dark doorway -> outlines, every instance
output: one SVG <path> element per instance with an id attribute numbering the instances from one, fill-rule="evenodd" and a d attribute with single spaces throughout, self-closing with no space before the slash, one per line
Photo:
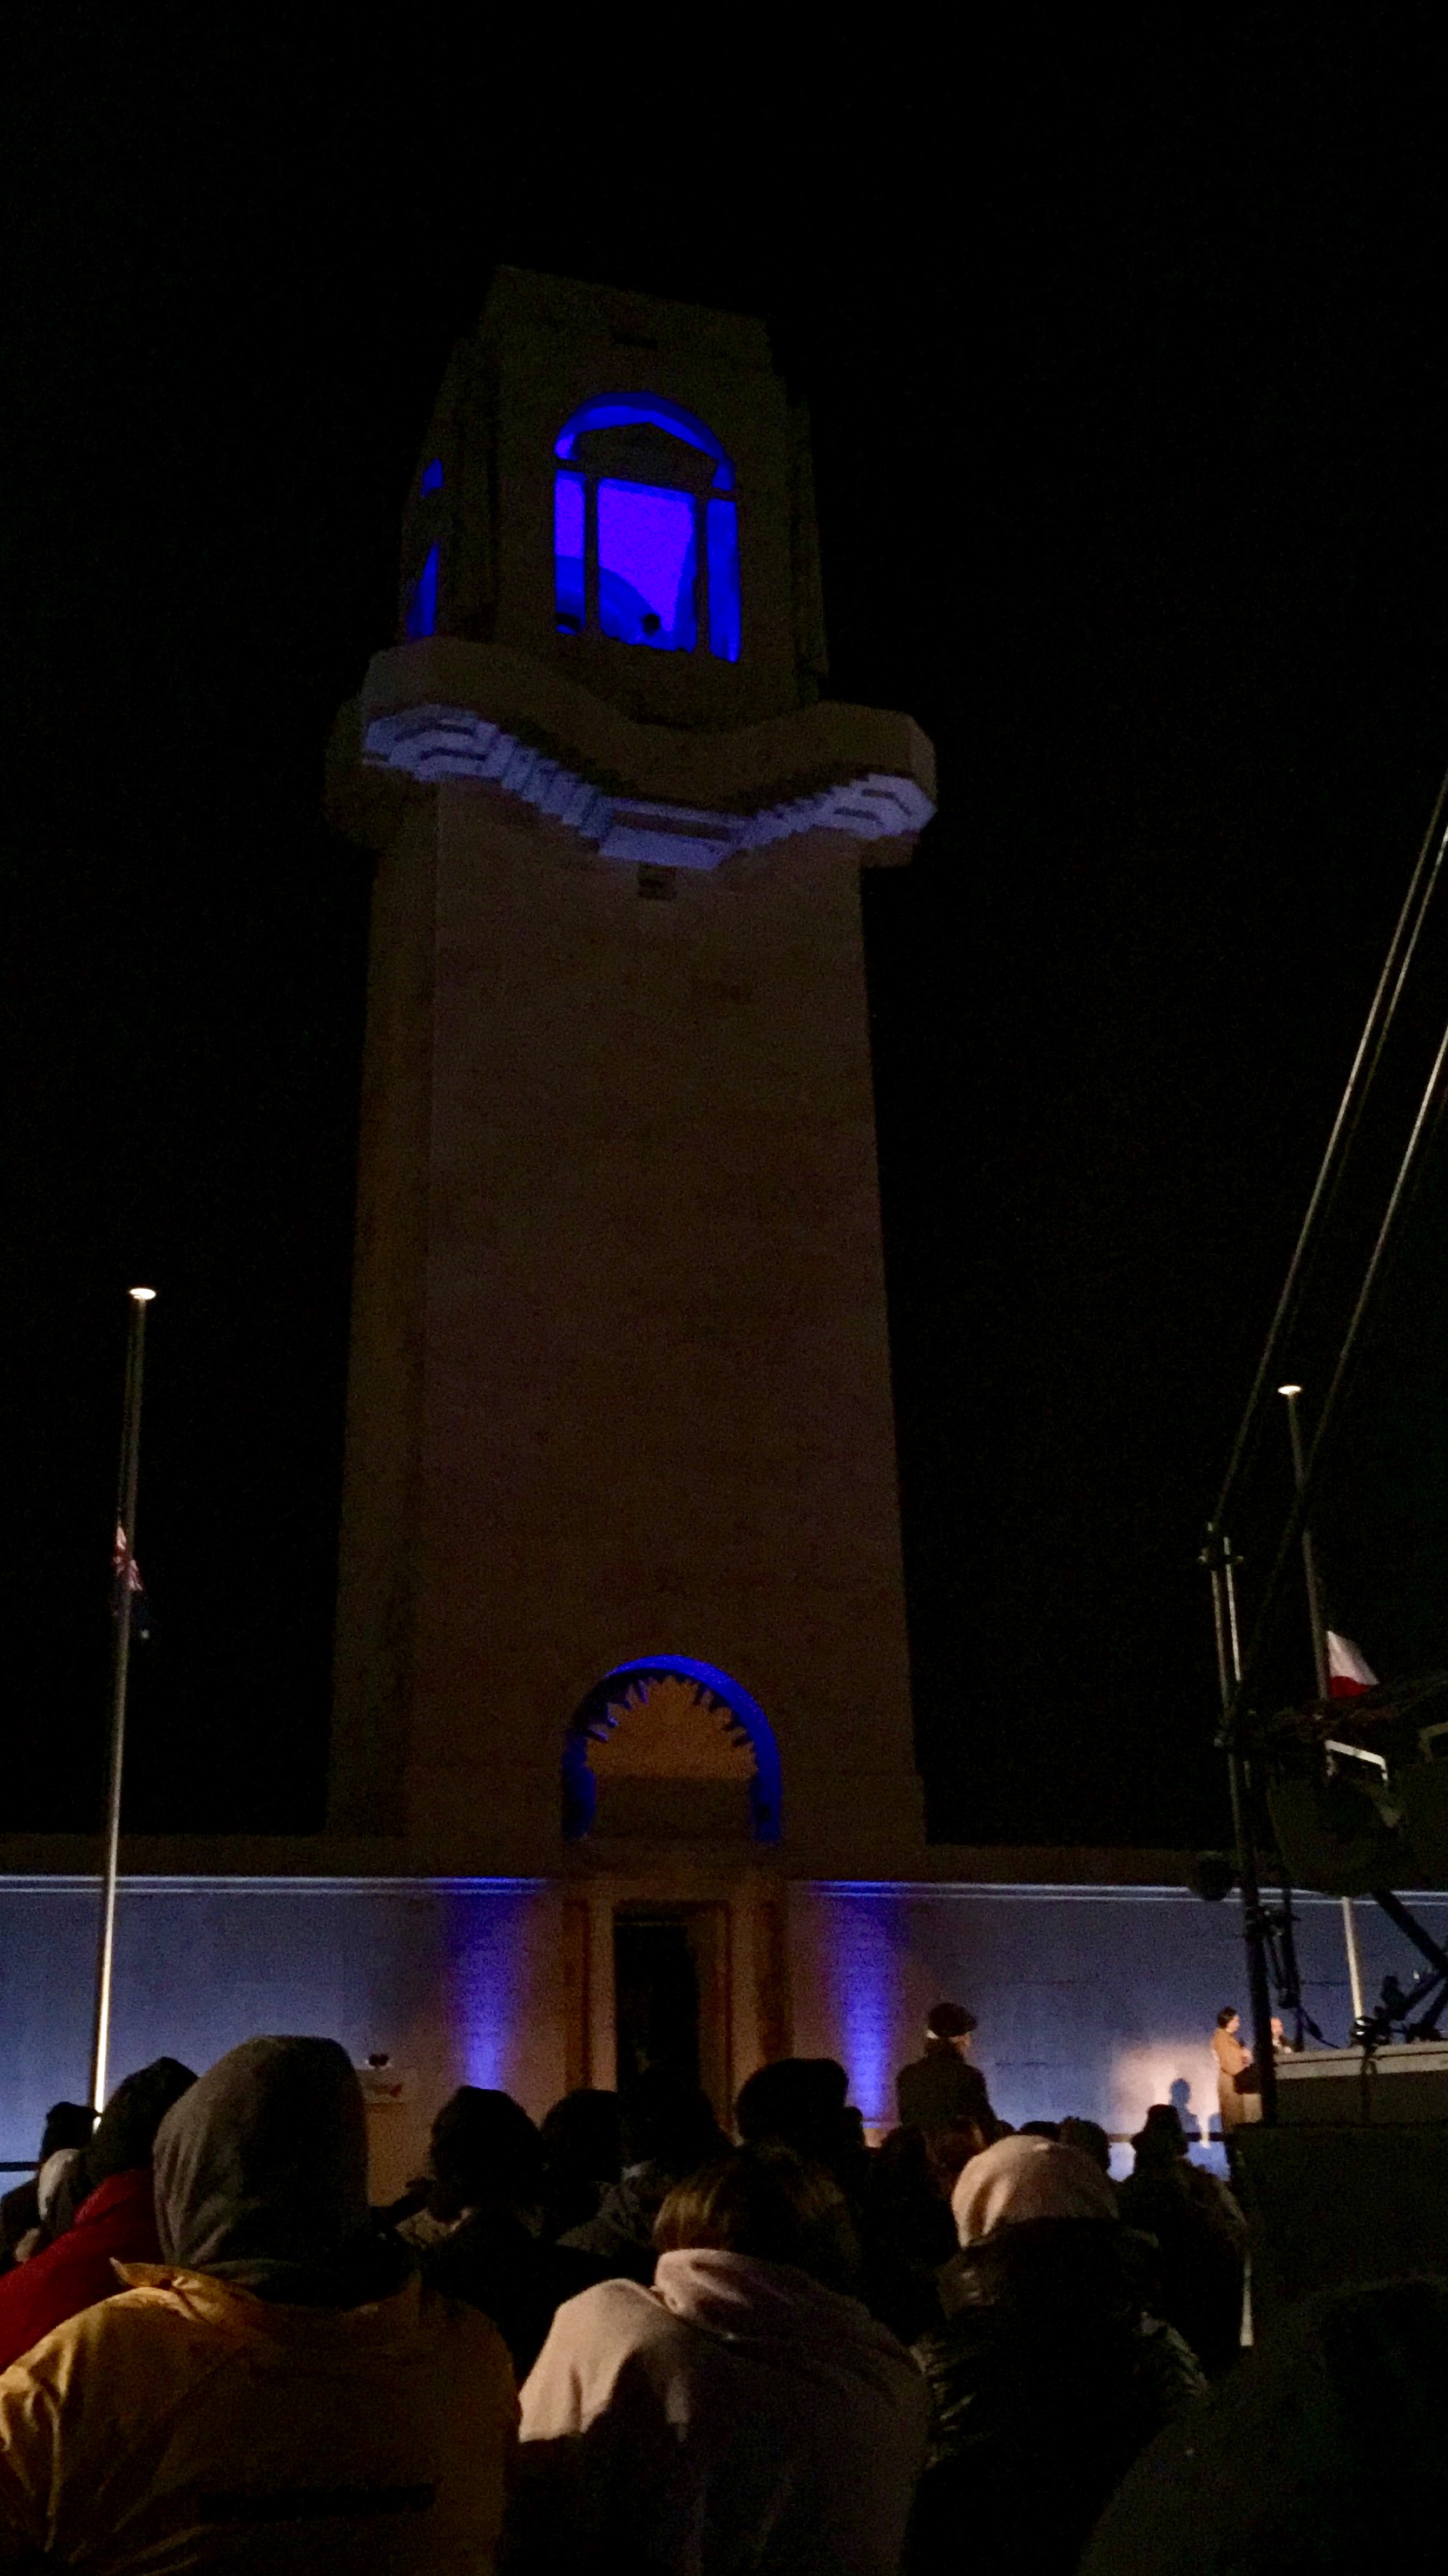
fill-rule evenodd
<path id="1" fill-rule="evenodd" d="M 700 2079 L 700 1997 L 698 1973 L 688 1920 L 678 1915 L 619 1913 L 615 1918 L 614 1943 L 617 2080 L 621 2087 L 645 2071 L 658 2069 L 696 2084 Z"/>

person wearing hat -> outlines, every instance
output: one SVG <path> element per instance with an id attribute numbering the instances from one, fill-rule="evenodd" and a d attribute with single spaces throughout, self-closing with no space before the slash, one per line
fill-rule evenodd
<path id="1" fill-rule="evenodd" d="M 1157 2256 L 1152 2303 L 1155 2313 L 1179 2331 L 1212 2379 L 1235 2363 L 1240 2349 L 1247 2225 L 1233 2194 L 1215 2173 L 1191 2161 L 1179 2113 L 1171 2102 L 1149 2107 L 1143 2126 L 1133 2138 L 1134 2170 L 1119 2188 L 1120 2211 L 1127 2225 L 1155 2241 Z"/>
<path id="2" fill-rule="evenodd" d="M 934 2132 L 975 2124 L 981 2128 L 988 2142 L 997 2129 L 983 2074 L 968 2061 L 970 2038 L 978 2025 L 975 2016 L 958 2003 L 948 2001 L 936 2004 L 927 2017 L 924 2055 L 899 2069 L 896 2079 L 897 2110 L 901 2124 L 919 2129 L 928 2137 Z"/>

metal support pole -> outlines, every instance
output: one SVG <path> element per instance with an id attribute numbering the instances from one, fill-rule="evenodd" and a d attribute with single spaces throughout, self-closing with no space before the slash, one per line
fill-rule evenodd
<path id="1" fill-rule="evenodd" d="M 1448 1983 L 1448 1955 L 1427 1930 L 1412 1914 L 1392 1890 L 1373 1890 L 1374 1901 L 1406 1939 L 1418 1950 L 1438 1976 Z"/>
<path id="2" fill-rule="evenodd" d="M 1325 1617 L 1311 1531 L 1305 1521 L 1300 1535 L 1318 1698 L 1326 1703 L 1332 1691 Z M 1354 2028 L 1364 2020 L 1365 2008 L 1360 1955 L 1351 1898 L 1344 1896 L 1340 1900 Z M 1304 1490 L 1306 1470 L 1298 1407 L 1302 1391 L 1299 1384 L 1287 1383 L 1277 1389 L 1287 1405 L 1295 1490 L 1300 1499 Z"/>
<path id="3" fill-rule="evenodd" d="M 1366 2018 L 1366 2012 L 1360 1952 L 1352 1898 L 1344 1895 L 1340 1901 L 1355 2036 Z"/>
<path id="4" fill-rule="evenodd" d="M 146 1311 L 155 1294 L 151 1288 L 132 1288 L 117 1516 L 117 1557 L 110 1738 L 106 1801 L 101 1918 L 98 1943 L 90 2075 L 90 2100 L 98 2114 L 105 2106 L 114 1958 L 114 1940 L 130 1647 L 134 1610 L 131 1574 L 136 1548 L 136 1514 Z"/>
<path id="5" fill-rule="evenodd" d="M 1226 1755 L 1239 1884 L 1241 1892 L 1254 2047 L 1264 2125 L 1276 2125 L 1277 2083 L 1265 1936 L 1251 1812 L 1251 1783 L 1238 1738 L 1236 1716 L 1241 1670 L 1232 1554 L 1227 1534 L 1214 1525 L 1209 1529 L 1205 1557 L 1211 1581 L 1218 1671 L 1224 1723 L 1223 1746 Z"/>
<path id="6" fill-rule="evenodd" d="M 1330 1678 L 1326 1628 L 1311 1532 L 1305 1521 L 1301 1531 L 1301 1547 L 1318 1698 L 1324 1701 L 1330 1696 Z M 1278 1394 L 1286 1401 L 1295 1489 L 1301 1497 L 1305 1481 L 1305 1463 L 1298 1407 L 1302 1392 L 1300 1384 L 1289 1383 L 1278 1387 Z"/>

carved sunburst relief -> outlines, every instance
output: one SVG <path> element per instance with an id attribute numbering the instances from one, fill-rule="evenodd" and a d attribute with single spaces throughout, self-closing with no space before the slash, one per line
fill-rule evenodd
<path id="1" fill-rule="evenodd" d="M 748 1734 L 727 1704 L 702 1684 L 671 1674 L 634 1677 L 589 1727 L 589 1765 L 598 1781 L 623 1778 L 749 1780 L 755 1775 L 755 1756 Z"/>
<path id="2" fill-rule="evenodd" d="M 671 1651 L 619 1665 L 593 1686 L 575 1711 L 564 1740 L 562 1770 L 563 1834 L 574 1841 L 587 1835 L 594 1824 L 599 1789 L 610 1783 L 738 1784 L 746 1788 L 750 1832 L 757 1841 L 778 1842 L 781 1830 L 781 1784 L 778 1748 L 767 1716 L 747 1689 L 716 1666 Z M 631 1788 L 620 1813 L 643 1792 Z"/>

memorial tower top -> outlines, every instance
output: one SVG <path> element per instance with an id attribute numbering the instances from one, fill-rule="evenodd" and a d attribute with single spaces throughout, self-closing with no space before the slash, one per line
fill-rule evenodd
<path id="1" fill-rule="evenodd" d="M 636 720 L 717 731 L 788 713 L 815 700 L 826 664 L 806 415 L 786 398 L 761 322 L 687 304 L 506 268 L 497 274 L 476 330 L 454 348 L 417 466 L 404 519 L 398 640 L 444 637 L 509 646 L 559 671 Z"/>

